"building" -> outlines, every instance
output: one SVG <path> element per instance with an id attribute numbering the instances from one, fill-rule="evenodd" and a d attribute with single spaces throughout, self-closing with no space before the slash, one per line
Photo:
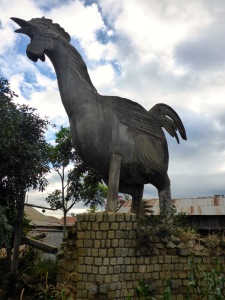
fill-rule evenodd
<path id="1" fill-rule="evenodd" d="M 214 231 L 225 230 L 225 197 L 222 195 L 216 195 L 212 197 L 185 198 L 179 199 L 173 199 L 173 203 L 176 209 L 177 213 L 181 213 L 182 212 L 187 214 L 188 216 L 187 220 L 190 227 L 197 228 L 203 232 L 209 232 Z M 149 207 L 152 207 L 152 211 L 155 216 L 159 214 L 159 199 L 149 199 L 145 200 Z M 119 210 L 119 212 L 128 213 L 131 211 L 131 201 L 126 201 L 123 206 Z"/>

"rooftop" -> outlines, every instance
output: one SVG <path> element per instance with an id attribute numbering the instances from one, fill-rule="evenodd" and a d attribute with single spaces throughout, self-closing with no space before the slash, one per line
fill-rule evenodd
<path id="1" fill-rule="evenodd" d="M 190 215 L 225 215 L 225 198 L 222 194 L 222 196 L 215 195 L 217 196 L 209 197 L 187 198 L 177 199 L 173 199 L 173 203 L 178 213 L 182 212 L 186 213 Z M 157 199 L 147 199 L 145 200 L 149 206 L 152 206 L 152 210 L 155 215 L 159 214 L 159 200 Z M 131 210 L 131 201 L 129 200 L 124 203 L 124 204 L 119 210 L 119 212 L 125 213 L 129 213 Z"/>

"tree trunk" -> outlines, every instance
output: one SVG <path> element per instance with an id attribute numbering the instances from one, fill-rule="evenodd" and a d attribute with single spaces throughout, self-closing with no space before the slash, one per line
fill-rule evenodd
<path id="1" fill-rule="evenodd" d="M 44 243 L 33 239 L 31 238 L 26 237 L 22 237 L 21 242 L 27 245 L 29 245 L 35 248 L 39 249 L 48 253 L 55 254 L 58 252 L 58 248 L 54 246 L 47 244 Z"/>
<path id="2" fill-rule="evenodd" d="M 18 201 L 17 206 L 17 210 L 18 214 L 17 223 L 15 227 L 15 231 L 14 244 L 13 254 L 11 268 L 11 272 L 12 278 L 15 285 L 15 282 L 18 270 L 19 254 L 19 249 L 21 241 L 23 225 L 24 205 L 25 201 L 26 191 L 22 191 L 20 201 Z"/>
<path id="3" fill-rule="evenodd" d="M 66 217 L 67 219 L 67 212 L 64 208 L 63 215 L 64 213 L 63 218 L 63 238 L 67 238 L 67 229 L 66 228 L 67 222 Z"/>

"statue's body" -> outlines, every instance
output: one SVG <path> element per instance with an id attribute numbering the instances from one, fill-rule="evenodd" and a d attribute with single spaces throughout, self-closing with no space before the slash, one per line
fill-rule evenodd
<path id="1" fill-rule="evenodd" d="M 186 139 L 185 129 L 179 117 L 173 109 L 164 104 L 157 104 L 148 112 L 140 105 L 130 100 L 113 96 L 103 96 L 98 93 L 92 83 L 88 74 L 86 66 L 82 58 L 75 48 L 69 43 L 70 39 L 69 35 L 58 25 L 45 18 L 33 19 L 29 22 L 15 18 L 11 18 L 22 27 L 15 31 L 26 34 L 32 39 L 27 48 L 27 56 L 34 61 L 40 59 L 44 61 L 46 53 L 55 68 L 62 101 L 69 118 L 74 146 L 82 160 L 98 171 L 104 181 L 108 184 L 110 163 L 113 154 L 120 155 L 121 161 L 119 191 L 123 193 L 131 194 L 133 199 L 132 204 L 132 211 L 139 214 L 144 185 L 150 183 L 158 189 L 161 209 L 166 208 L 170 203 L 170 181 L 167 174 L 169 157 L 167 143 L 162 127 L 166 128 L 169 133 L 177 138 L 176 129 L 180 132 L 182 138 Z"/>

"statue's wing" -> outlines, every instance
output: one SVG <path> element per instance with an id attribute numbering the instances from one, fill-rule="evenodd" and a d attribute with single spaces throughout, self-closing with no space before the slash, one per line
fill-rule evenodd
<path id="1" fill-rule="evenodd" d="M 117 116 L 121 122 L 122 123 L 127 125 L 128 126 L 144 132 L 151 135 L 161 139 L 165 140 L 165 136 L 161 127 L 161 126 L 153 115 L 148 113 L 142 106 L 137 103 L 127 99 L 118 97 L 114 97 L 113 100 L 113 105 Z"/>

